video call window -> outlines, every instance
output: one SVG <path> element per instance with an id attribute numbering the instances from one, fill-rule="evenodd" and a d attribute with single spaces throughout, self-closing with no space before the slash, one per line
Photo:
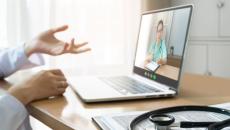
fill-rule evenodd
<path id="1" fill-rule="evenodd" d="M 139 38 L 137 46 L 137 50 L 135 62 L 135 66 L 150 71 L 155 72 L 155 73 L 169 78 L 174 80 L 178 80 L 178 77 L 181 66 L 182 59 L 186 36 L 190 10 L 186 8 L 184 9 L 168 11 L 142 15 L 142 17 L 140 29 Z"/>

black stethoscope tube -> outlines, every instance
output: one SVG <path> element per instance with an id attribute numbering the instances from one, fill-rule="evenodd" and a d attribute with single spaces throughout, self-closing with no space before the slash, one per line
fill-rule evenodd
<path id="1" fill-rule="evenodd" d="M 218 122 L 189 122 L 183 121 L 181 122 L 180 123 L 180 127 L 183 128 L 197 128 L 204 127 L 208 127 L 213 124 Z"/>
<path id="2" fill-rule="evenodd" d="M 208 127 L 208 130 L 220 130 L 226 127 L 230 126 L 230 119 L 229 119 L 219 122 L 213 124 Z"/>
<path id="3" fill-rule="evenodd" d="M 192 111 L 197 111 L 210 112 L 217 113 L 230 116 L 230 111 L 228 110 L 214 107 L 204 106 L 177 106 L 175 107 L 164 108 L 160 109 L 151 111 L 143 114 L 139 116 L 138 116 L 131 121 L 129 128 L 129 130 L 134 130 L 135 126 L 142 121 L 149 118 L 150 115 L 163 114 L 171 113 L 175 112 Z M 229 120 L 227 120 L 209 125 L 208 130 L 219 130 L 217 129 L 218 127 L 220 129 L 230 125 L 230 118 Z"/>

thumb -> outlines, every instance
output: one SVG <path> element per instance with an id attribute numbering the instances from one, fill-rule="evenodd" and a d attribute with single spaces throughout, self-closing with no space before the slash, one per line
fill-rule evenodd
<path id="1" fill-rule="evenodd" d="M 50 30 L 52 32 L 50 33 L 55 33 L 65 31 L 67 28 L 68 30 L 68 25 L 64 25 L 62 26 L 61 26 L 54 28 Z"/>

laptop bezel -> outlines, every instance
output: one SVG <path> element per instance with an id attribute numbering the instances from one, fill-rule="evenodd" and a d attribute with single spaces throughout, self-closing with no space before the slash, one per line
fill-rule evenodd
<path id="1" fill-rule="evenodd" d="M 149 79 L 153 81 L 155 81 L 161 84 L 163 84 L 167 86 L 171 89 L 176 91 L 177 93 L 178 89 L 179 83 L 181 79 L 182 71 L 184 60 L 186 48 L 187 43 L 188 39 L 189 30 L 191 22 L 191 20 L 193 9 L 193 5 L 182 5 L 184 6 L 179 6 L 167 8 L 163 8 L 163 9 L 156 10 L 144 12 L 141 14 L 138 36 L 137 40 L 136 45 L 135 55 L 133 65 L 133 73 L 145 78 Z M 169 78 L 155 73 L 141 68 L 137 66 L 135 66 L 135 64 L 137 53 L 139 38 L 141 26 L 142 19 L 143 15 L 157 13 L 161 12 L 170 11 L 181 9 L 185 9 L 186 8 L 190 8 L 189 16 L 188 21 L 188 22 L 186 30 L 185 41 L 182 54 L 181 63 L 179 70 L 178 79 L 179 80 L 174 80 Z M 148 75 L 155 75 L 156 77 L 157 78 L 153 79 L 149 76 L 146 76 L 145 74 L 146 72 L 150 74 Z"/>

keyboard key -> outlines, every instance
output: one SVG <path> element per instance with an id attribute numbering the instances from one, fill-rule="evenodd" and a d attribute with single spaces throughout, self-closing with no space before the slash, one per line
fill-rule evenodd
<path id="1" fill-rule="evenodd" d="M 100 77 L 99 79 L 101 80 L 113 88 L 117 91 L 124 95 L 128 94 L 129 93 L 135 94 L 146 93 L 159 92 L 161 91 L 148 85 L 140 82 L 134 79 L 124 76 L 120 77 Z"/>

